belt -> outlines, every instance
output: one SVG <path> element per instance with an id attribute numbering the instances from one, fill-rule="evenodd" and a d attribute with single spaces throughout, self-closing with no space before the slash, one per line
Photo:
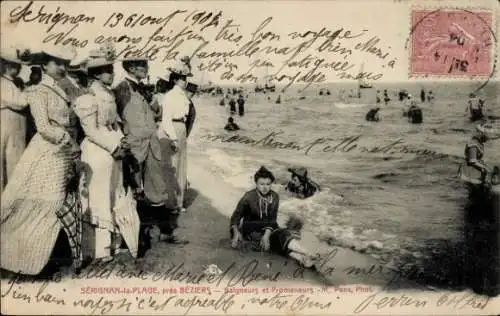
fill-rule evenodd
<path id="1" fill-rule="evenodd" d="M 185 118 L 179 118 L 177 119 L 172 119 L 173 122 L 177 122 L 184 123 L 186 122 Z"/>

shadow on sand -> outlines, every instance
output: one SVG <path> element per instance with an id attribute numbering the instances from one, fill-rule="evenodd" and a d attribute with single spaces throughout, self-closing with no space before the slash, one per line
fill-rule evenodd
<path id="1" fill-rule="evenodd" d="M 472 185 L 468 188 L 469 196 L 464 206 L 463 221 L 463 239 L 458 242 L 451 242 L 447 240 L 436 240 L 428 241 L 423 251 L 427 256 L 419 266 L 418 272 L 407 276 L 420 284 L 455 290 L 471 289 L 478 294 L 493 296 L 500 294 L 500 255 L 499 240 L 500 236 L 499 227 L 499 205 L 500 195 L 482 187 Z"/>

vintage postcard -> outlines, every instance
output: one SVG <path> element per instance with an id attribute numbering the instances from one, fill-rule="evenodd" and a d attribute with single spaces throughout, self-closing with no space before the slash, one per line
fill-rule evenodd
<path id="1" fill-rule="evenodd" d="M 1 1 L 1 171 L 0 254 L 1 314 L 132 315 L 491 315 L 500 311 L 500 191 L 499 2 L 494 0 L 420 1 L 391 0 L 285 1 Z"/>

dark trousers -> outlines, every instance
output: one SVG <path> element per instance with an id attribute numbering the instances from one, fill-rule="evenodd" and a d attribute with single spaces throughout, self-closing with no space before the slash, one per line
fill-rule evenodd
<path id="1" fill-rule="evenodd" d="M 163 206 L 153 206 L 149 205 L 145 202 L 139 202 L 137 207 L 139 216 L 141 223 L 141 227 L 148 228 L 156 224 L 159 228 L 161 233 L 169 235 L 173 234 L 174 230 L 178 228 L 178 224 L 177 223 L 179 215 L 178 213 L 172 212 L 174 211 Z"/>

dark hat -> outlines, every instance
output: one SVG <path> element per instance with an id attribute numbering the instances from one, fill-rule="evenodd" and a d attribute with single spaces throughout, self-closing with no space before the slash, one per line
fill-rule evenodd
<path id="1" fill-rule="evenodd" d="M 189 82 L 186 87 L 186 91 L 190 92 L 195 93 L 198 91 L 198 85 Z"/>
<path id="2" fill-rule="evenodd" d="M 295 175 L 302 179 L 307 179 L 308 173 L 307 169 L 303 167 L 298 167 L 300 168 L 288 168 L 288 171 L 292 173 L 292 175 Z"/>
<path id="3" fill-rule="evenodd" d="M 269 178 L 273 183 L 275 180 L 275 178 L 271 171 L 269 171 L 266 167 L 262 166 L 257 170 L 257 171 L 254 176 L 254 181 L 256 181 L 260 178 Z"/>

